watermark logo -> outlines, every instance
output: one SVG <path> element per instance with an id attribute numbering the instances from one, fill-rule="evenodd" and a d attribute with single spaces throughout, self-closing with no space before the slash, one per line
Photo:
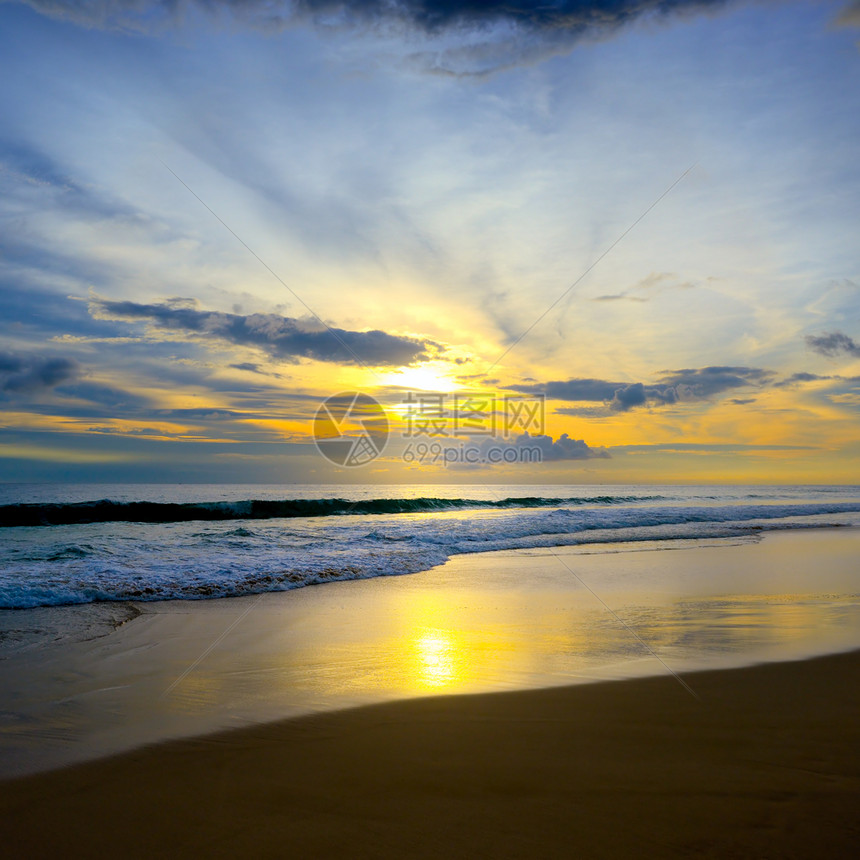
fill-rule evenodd
<path id="1" fill-rule="evenodd" d="M 543 449 L 538 445 L 528 443 L 529 437 L 525 436 L 509 443 L 462 443 L 455 445 L 436 442 L 420 442 L 407 444 L 401 456 L 402 462 L 423 465 L 466 468 L 482 466 L 543 463 Z M 524 439 L 527 444 L 518 444 Z"/>
<path id="2" fill-rule="evenodd" d="M 448 394 L 425 392 L 407 392 L 402 403 L 404 426 L 402 435 L 406 438 L 425 437 L 439 439 L 445 438 L 498 439 L 507 440 L 525 433 L 540 434 L 544 433 L 545 403 L 544 397 L 500 396 L 490 392 L 472 392 Z"/>
<path id="3" fill-rule="evenodd" d="M 315 445 L 324 458 L 337 466 L 354 467 L 365 465 L 376 459 L 384 450 L 389 434 L 389 421 L 380 403 L 369 395 L 359 392 L 343 392 L 326 399 L 319 408 L 314 419 L 313 434 Z"/>
<path id="4" fill-rule="evenodd" d="M 490 392 L 443 393 L 407 390 L 400 401 L 390 405 L 388 416 L 377 399 L 360 392 L 344 392 L 326 399 L 318 409 L 314 422 L 314 441 L 319 452 L 334 465 L 352 467 L 366 465 L 381 455 L 391 435 L 399 431 L 401 442 L 395 449 L 403 463 L 455 468 L 538 463 L 555 454 L 553 440 L 544 435 L 545 402 L 543 396 L 500 395 Z"/>

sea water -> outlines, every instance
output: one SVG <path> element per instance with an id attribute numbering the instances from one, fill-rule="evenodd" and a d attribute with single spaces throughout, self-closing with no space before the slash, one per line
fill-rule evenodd
<path id="1" fill-rule="evenodd" d="M 438 565 L 455 555 L 488 551 L 644 541 L 697 540 L 761 535 L 765 531 L 860 524 L 860 487 L 575 486 L 433 485 L 422 486 L 182 485 L 88 485 L 0 484 L 0 610 L 118 601 L 219 598 L 287 590 L 329 582 L 416 573 Z"/>

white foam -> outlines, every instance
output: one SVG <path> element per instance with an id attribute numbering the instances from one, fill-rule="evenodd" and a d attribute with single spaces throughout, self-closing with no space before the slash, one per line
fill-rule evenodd
<path id="1" fill-rule="evenodd" d="M 860 524 L 860 501 L 815 502 L 800 504 L 699 504 L 671 505 L 647 503 L 469 511 L 234 521 L 211 523 L 102 523 L 42 528 L 11 528 L 0 531 L 0 609 L 124 600 L 205 599 L 285 590 L 327 582 L 415 573 L 445 562 L 451 555 L 486 551 L 571 545 L 583 543 L 710 538 L 749 534 L 768 529 Z"/>

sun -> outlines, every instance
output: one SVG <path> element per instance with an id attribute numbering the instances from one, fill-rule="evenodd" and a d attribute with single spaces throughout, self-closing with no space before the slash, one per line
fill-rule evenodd
<path id="1" fill-rule="evenodd" d="M 404 367 L 392 372 L 382 375 L 382 382 L 386 385 L 395 386 L 409 390 L 448 393 L 455 391 L 459 386 L 456 380 L 450 376 L 450 370 L 443 364 L 430 363 L 416 367 Z"/>

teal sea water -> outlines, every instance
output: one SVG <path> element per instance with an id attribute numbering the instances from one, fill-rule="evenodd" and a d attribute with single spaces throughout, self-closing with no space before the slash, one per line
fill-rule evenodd
<path id="1" fill-rule="evenodd" d="M 135 485 L 88 485 L 0 484 L 0 610 L 114 601 L 218 598 L 287 590 L 314 584 L 414 573 L 432 568 L 457 555 L 488 551 L 644 541 L 694 541 L 728 537 L 751 538 L 766 531 L 860 524 L 860 487 L 817 487 L 429 485 L 425 486 Z"/>

